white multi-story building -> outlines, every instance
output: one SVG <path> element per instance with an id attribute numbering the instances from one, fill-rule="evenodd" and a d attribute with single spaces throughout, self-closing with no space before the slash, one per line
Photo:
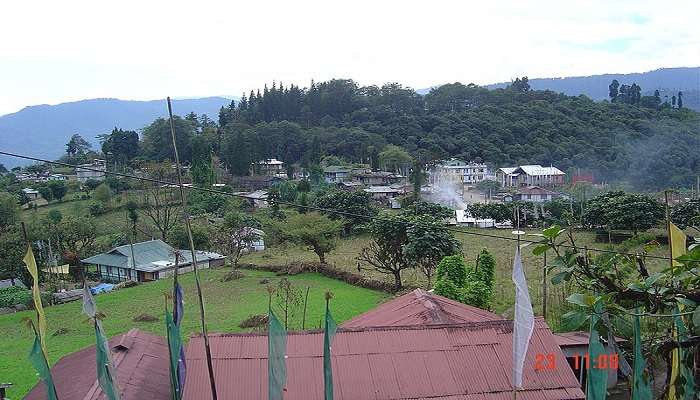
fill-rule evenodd
<path id="1" fill-rule="evenodd" d="M 81 183 L 85 183 L 89 180 L 95 180 L 99 181 L 104 180 L 105 176 L 106 168 L 105 160 L 95 159 L 92 163 L 88 164 L 83 164 L 76 166 L 76 172 L 77 178 Z M 90 168 L 88 169 L 82 169 L 81 167 Z"/>
<path id="2" fill-rule="evenodd" d="M 486 164 L 482 163 L 467 162 L 454 158 L 437 163 L 430 173 L 430 180 L 431 184 L 438 184 L 447 182 L 457 184 L 474 185 L 485 180 L 495 180 L 495 176 L 491 172 Z"/>

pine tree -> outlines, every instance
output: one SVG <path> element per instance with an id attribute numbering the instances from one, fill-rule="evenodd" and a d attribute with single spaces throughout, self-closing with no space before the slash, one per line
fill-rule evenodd
<path id="1" fill-rule="evenodd" d="M 612 104 L 616 102 L 619 94 L 619 86 L 620 88 L 619 82 L 615 79 L 614 79 L 609 86 L 609 96 L 611 100 Z"/>

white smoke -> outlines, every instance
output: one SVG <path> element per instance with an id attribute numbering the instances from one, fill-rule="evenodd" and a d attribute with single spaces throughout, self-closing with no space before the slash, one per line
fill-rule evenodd
<path id="1" fill-rule="evenodd" d="M 432 172 L 436 175 L 431 176 L 431 183 L 429 195 L 426 200 L 457 210 L 466 210 L 467 206 L 463 199 L 463 186 L 460 180 L 452 180 L 450 176 L 444 173 L 438 173 Z"/>

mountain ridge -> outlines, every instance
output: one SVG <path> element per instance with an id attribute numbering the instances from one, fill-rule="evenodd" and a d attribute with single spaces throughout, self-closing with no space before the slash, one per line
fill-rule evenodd
<path id="1" fill-rule="evenodd" d="M 131 130 L 140 130 L 157 118 L 167 116 L 167 109 L 165 99 L 151 100 L 124 100 L 113 98 L 96 98 L 62 103 L 54 105 L 43 104 L 28 106 L 17 112 L 0 116 L 0 149 L 44 158 L 55 159 L 61 156 L 65 150 L 65 145 L 72 134 L 78 133 L 91 143 L 95 149 L 99 146 L 97 135 L 110 132 L 114 127 Z M 217 118 L 220 107 L 228 105 L 234 99 L 217 96 L 192 99 L 172 99 L 174 113 L 183 116 L 191 112 L 201 115 L 206 114 L 213 119 Z M 0 156 L 0 162 L 9 168 L 16 166 L 27 165 L 27 161 L 8 157 Z"/>

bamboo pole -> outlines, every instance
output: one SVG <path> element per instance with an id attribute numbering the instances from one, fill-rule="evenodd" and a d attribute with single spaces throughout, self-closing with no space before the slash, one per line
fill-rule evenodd
<path id="1" fill-rule="evenodd" d="M 167 103 L 172 141 L 176 164 L 177 178 L 183 214 L 191 252 L 193 269 L 197 291 L 200 313 L 201 332 L 203 336 L 209 377 L 211 391 L 213 400 L 218 400 L 210 346 L 207 333 L 204 303 L 198 271 L 195 246 L 194 248 L 190 219 L 187 210 L 187 206 L 182 179 L 181 166 L 176 141 L 171 102 L 170 97 L 167 97 Z"/>

